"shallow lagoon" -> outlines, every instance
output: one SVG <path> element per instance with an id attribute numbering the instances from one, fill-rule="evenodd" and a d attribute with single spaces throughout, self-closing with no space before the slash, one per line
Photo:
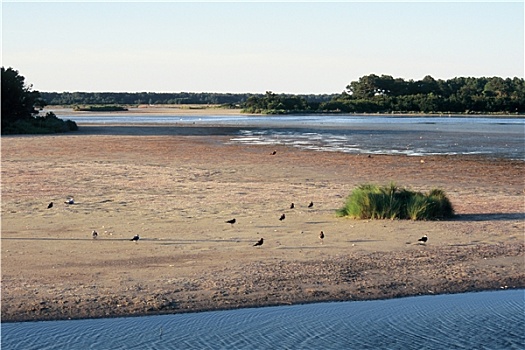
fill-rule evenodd
<path id="1" fill-rule="evenodd" d="M 236 115 L 231 116 L 131 115 L 102 115 L 94 114 L 88 116 L 82 115 L 61 116 L 65 119 L 71 119 L 82 125 L 107 124 L 135 125 L 139 124 L 160 125 L 166 128 L 173 127 L 192 126 L 187 130 L 202 127 L 227 128 L 232 142 L 257 145 L 283 145 L 312 150 L 370 154 L 398 154 L 412 156 L 437 155 L 476 155 L 501 158 L 525 160 L 525 118 L 482 117 L 437 117 L 313 115 L 259 116 Z"/>

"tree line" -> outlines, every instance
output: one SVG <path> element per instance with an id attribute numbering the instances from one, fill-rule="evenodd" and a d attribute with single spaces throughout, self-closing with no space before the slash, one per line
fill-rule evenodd
<path id="1" fill-rule="evenodd" d="M 269 92 L 261 96 L 252 96 L 245 101 L 243 105 L 245 111 L 255 113 L 285 114 L 298 112 L 325 113 L 341 112 L 346 113 L 485 113 L 497 113 L 516 114 L 525 112 L 525 83 L 523 78 L 479 77 L 458 77 L 447 80 L 436 80 L 430 76 L 425 76 L 421 81 L 407 80 L 386 75 L 379 76 L 372 74 L 361 77 L 358 81 L 352 81 L 341 94 L 333 95 L 329 101 L 318 101 L 312 102 L 301 96 L 295 95 L 276 94 Z"/>
<path id="2" fill-rule="evenodd" d="M 249 113 L 283 114 L 288 113 L 459 113 L 525 113 L 525 84 L 523 78 L 479 77 L 458 77 L 446 80 L 435 79 L 429 75 L 420 80 L 407 80 L 390 76 L 370 74 L 351 82 L 342 93 L 328 94 L 276 94 L 270 91 L 263 94 L 237 93 L 193 93 L 189 92 L 169 93 L 141 92 L 136 93 L 96 92 L 41 92 L 41 98 L 49 105 L 131 105 L 148 104 L 152 105 L 167 104 L 207 104 L 222 105 L 232 108 L 240 108 Z"/>
<path id="3" fill-rule="evenodd" d="M 128 93 L 118 92 L 41 92 L 41 97 L 49 105 L 119 105 L 135 105 L 148 104 L 152 105 L 171 104 L 175 105 L 184 104 L 222 105 L 240 108 L 251 96 L 258 96 L 262 98 L 263 94 L 242 93 L 212 93 L 204 92 L 200 93 L 188 92 L 167 93 L 145 92 Z M 312 94 L 308 95 L 298 95 L 310 102 L 325 102 L 330 101 L 335 94 Z"/>

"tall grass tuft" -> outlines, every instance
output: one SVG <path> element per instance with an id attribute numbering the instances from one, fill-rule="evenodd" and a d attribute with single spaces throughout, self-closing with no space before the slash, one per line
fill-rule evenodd
<path id="1" fill-rule="evenodd" d="M 358 219 L 401 219 L 424 220 L 435 220 L 449 218 L 455 214 L 451 203 L 443 190 L 437 189 L 433 189 L 427 195 L 419 192 L 410 191 L 406 189 L 397 187 L 393 182 L 390 185 L 381 187 L 373 184 L 364 184 L 357 187 L 347 198 L 344 206 L 336 211 L 339 216 L 347 216 Z"/>

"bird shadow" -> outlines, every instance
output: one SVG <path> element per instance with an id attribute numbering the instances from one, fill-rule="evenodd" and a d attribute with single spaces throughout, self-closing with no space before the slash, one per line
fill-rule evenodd
<path id="1" fill-rule="evenodd" d="M 128 238 L 113 238 L 109 239 L 100 237 L 95 239 L 91 238 L 70 238 L 48 237 L 2 237 L 1 240 L 15 240 L 38 241 L 130 241 L 130 239 Z"/>
<path id="2" fill-rule="evenodd" d="M 352 243 L 359 243 L 374 242 L 378 242 L 383 240 L 366 239 L 358 239 L 356 240 L 350 240 L 347 242 Z"/>
<path id="3" fill-rule="evenodd" d="M 478 214 L 456 214 L 452 219 L 452 221 L 497 221 L 518 220 L 525 220 L 525 213 L 480 213 Z"/>
<path id="4" fill-rule="evenodd" d="M 47 237 L 2 237 L 1 240 L 43 241 L 94 241 L 102 242 L 104 241 L 108 242 L 113 241 L 129 241 L 132 239 L 126 238 L 107 238 L 99 237 L 95 239 L 91 238 L 69 238 Z M 202 239 L 198 240 L 192 239 L 189 240 L 171 239 L 140 238 L 140 239 L 137 243 L 145 242 L 149 242 L 160 243 L 161 245 L 182 244 L 189 244 L 201 242 L 211 242 L 215 243 L 228 242 L 238 242 L 241 240 L 233 239 Z"/>

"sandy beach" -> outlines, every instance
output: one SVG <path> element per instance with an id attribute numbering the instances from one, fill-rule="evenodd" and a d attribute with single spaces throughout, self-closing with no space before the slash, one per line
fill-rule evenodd
<path id="1" fill-rule="evenodd" d="M 498 160 L 460 156 L 409 157 L 403 156 L 372 156 L 309 151 L 285 147 L 249 146 L 229 143 L 228 131 L 214 128 L 83 126 L 78 133 L 44 136 L 2 136 L 2 222 L 1 251 L 2 273 L 2 322 L 144 315 L 324 301 L 377 299 L 416 295 L 525 287 L 524 251 L 525 213 L 525 167 L 522 161 Z M 392 181 L 400 186 L 423 191 L 438 187 L 446 191 L 458 215 L 454 220 L 425 222 L 378 220 L 354 220 L 334 215 L 354 187 L 364 183 L 388 184 Z M 430 238 L 426 245 L 416 242 L 424 233 Z M 64 203 L 71 195 L 76 202 L 71 205 Z M 261 238 L 265 238 L 263 246 L 252 246 Z M 129 241 L 136 234 L 141 235 L 138 242 Z M 319 238 L 320 230 L 326 234 L 322 243 Z M 99 232 L 96 240 L 92 238 L 92 230 Z M 235 217 L 234 225 L 225 222 Z"/>

